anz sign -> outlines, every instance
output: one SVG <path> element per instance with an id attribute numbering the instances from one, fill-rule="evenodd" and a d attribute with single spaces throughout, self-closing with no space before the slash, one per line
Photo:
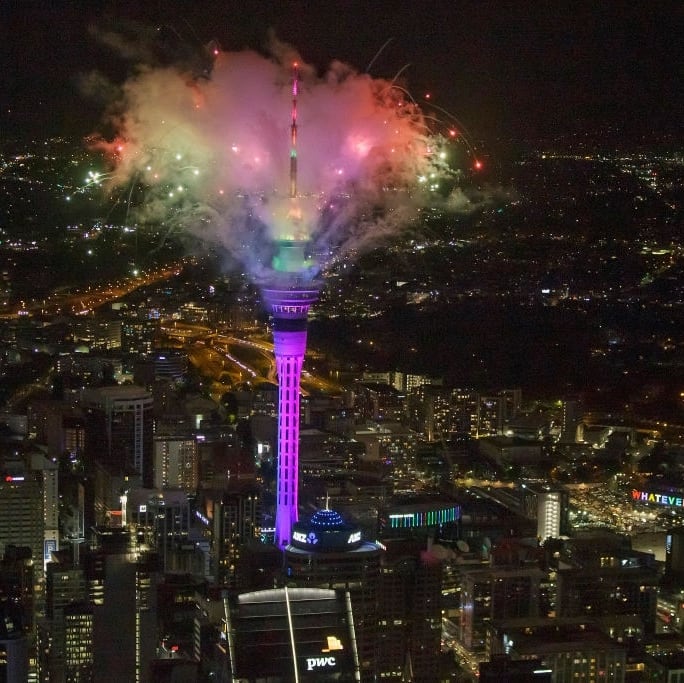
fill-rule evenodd
<path id="1" fill-rule="evenodd" d="M 292 537 L 294 541 L 305 544 L 312 545 L 316 545 L 318 542 L 318 538 L 314 532 L 306 533 L 298 531 L 293 531 Z"/>
<path id="2" fill-rule="evenodd" d="M 348 540 L 347 539 L 347 544 L 352 544 L 357 543 L 361 541 L 361 531 L 355 531 L 350 534 Z"/>
<path id="3" fill-rule="evenodd" d="M 322 539 L 313 531 L 306 532 L 293 530 L 292 535 L 292 540 L 297 543 L 312 546 L 317 546 Z M 362 539 L 362 535 L 361 531 L 353 531 L 347 535 L 346 545 L 351 545 L 360 543 Z M 332 538 L 333 534 L 324 534 L 323 536 L 324 542 L 327 536 Z M 344 539 L 342 536 L 341 542 L 344 543 Z M 339 537 L 338 533 L 333 535 Z M 341 541 L 337 541 L 338 545 Z"/>

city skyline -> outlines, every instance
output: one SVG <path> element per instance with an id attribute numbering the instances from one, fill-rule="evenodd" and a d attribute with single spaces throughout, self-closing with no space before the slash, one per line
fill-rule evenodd
<path id="1" fill-rule="evenodd" d="M 93 682 L 113 676 L 125 681 L 332 680 L 461 683 L 498 679 L 638 683 L 684 671 L 684 145 L 681 136 L 680 9 L 673 4 L 450 2 L 163 2 L 16 2 L 0 6 L 5 89 L 0 89 L 0 583 L 0 680 L 16 683 Z M 190 233 L 191 221 L 225 240 Z"/>

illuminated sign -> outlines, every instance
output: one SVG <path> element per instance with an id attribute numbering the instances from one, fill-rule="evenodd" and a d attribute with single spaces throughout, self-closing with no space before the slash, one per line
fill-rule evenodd
<path id="1" fill-rule="evenodd" d="M 324 653 L 341 650 L 343 649 L 343 645 L 340 639 L 335 636 L 327 636 L 326 641 L 326 647 L 320 651 Z"/>
<path id="2" fill-rule="evenodd" d="M 50 561 L 52 553 L 57 551 L 57 541 L 54 539 L 44 539 L 44 561 Z"/>
<path id="3" fill-rule="evenodd" d="M 326 636 L 326 646 L 320 650 L 324 656 L 316 657 L 310 657 L 306 658 L 307 671 L 313 671 L 318 669 L 335 667 L 338 664 L 335 656 L 325 655 L 328 653 L 335 651 L 340 651 L 344 649 L 342 642 L 337 636 Z"/>
<path id="4" fill-rule="evenodd" d="M 673 496 L 665 494 L 653 493 L 644 491 L 632 490 L 632 499 L 634 502 L 653 503 L 673 507 L 684 507 L 684 499 L 680 496 Z"/>
<path id="5" fill-rule="evenodd" d="M 139 512 L 142 513 L 146 513 L 147 509 L 147 505 L 145 504 L 140 504 L 139 507 Z"/>
<path id="6" fill-rule="evenodd" d="M 389 526 L 392 528 L 405 528 L 434 526 L 457 521 L 460 517 L 460 506 L 450 506 L 443 508 L 436 508 L 423 511 L 389 513 Z"/>
<path id="7" fill-rule="evenodd" d="M 348 539 L 347 543 L 349 544 L 353 544 L 361 541 L 361 531 L 356 531 L 352 533 L 351 533 Z"/>
<path id="8" fill-rule="evenodd" d="M 204 525 L 209 526 L 210 524 L 210 520 L 198 510 L 196 510 L 195 514 L 196 516 Z"/>
<path id="9" fill-rule="evenodd" d="M 336 663 L 336 658 L 332 656 L 322 657 L 312 657 L 306 659 L 307 667 L 307 671 L 312 671 L 321 668 L 335 667 Z"/>
<path id="10" fill-rule="evenodd" d="M 318 544 L 319 540 L 316 534 L 312 531 L 307 534 L 299 531 L 293 531 L 293 539 L 301 543 L 312 545 Z"/>

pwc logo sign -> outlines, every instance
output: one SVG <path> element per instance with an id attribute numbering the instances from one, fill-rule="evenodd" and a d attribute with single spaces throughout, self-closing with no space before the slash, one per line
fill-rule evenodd
<path id="1" fill-rule="evenodd" d="M 320 657 L 311 657 L 306 659 L 307 667 L 307 671 L 313 671 L 322 668 L 327 668 L 336 666 L 336 657 L 332 656 L 322 656 Z"/>
<path id="2" fill-rule="evenodd" d="M 342 642 L 335 636 L 327 636 L 326 641 L 326 646 L 321 649 L 322 656 L 318 657 L 310 657 L 306 658 L 306 669 L 308 672 L 320 669 L 334 668 L 337 663 L 336 657 L 328 653 L 344 650 Z"/>

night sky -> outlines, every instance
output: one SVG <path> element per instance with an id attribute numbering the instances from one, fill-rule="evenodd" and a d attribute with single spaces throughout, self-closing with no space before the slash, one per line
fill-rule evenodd
<path id="1" fill-rule="evenodd" d="M 487 140 L 566 135 L 620 128 L 625 136 L 645 137 L 663 132 L 681 136 L 684 117 L 684 2 L 506 1 L 411 0 L 279 0 L 204 1 L 140 0 L 136 3 L 92 0 L 0 0 L 1 107 L 0 124 L 3 136 L 41 133 L 85 135 L 97 127 L 106 99 L 83 95 L 80 85 L 87 73 L 95 71 L 119 83 L 137 60 L 126 61 L 103 42 L 102 35 L 119 35 L 127 46 L 159 63 L 186 63 L 202 68 L 204 48 L 213 38 L 223 50 L 265 49 L 270 31 L 299 50 L 305 60 L 323 70 L 334 58 L 347 62 L 363 72 L 373 60 L 371 75 L 391 79 L 403 66 L 402 81 L 418 101 L 429 91 L 433 102 L 455 114 L 477 139 Z"/>

